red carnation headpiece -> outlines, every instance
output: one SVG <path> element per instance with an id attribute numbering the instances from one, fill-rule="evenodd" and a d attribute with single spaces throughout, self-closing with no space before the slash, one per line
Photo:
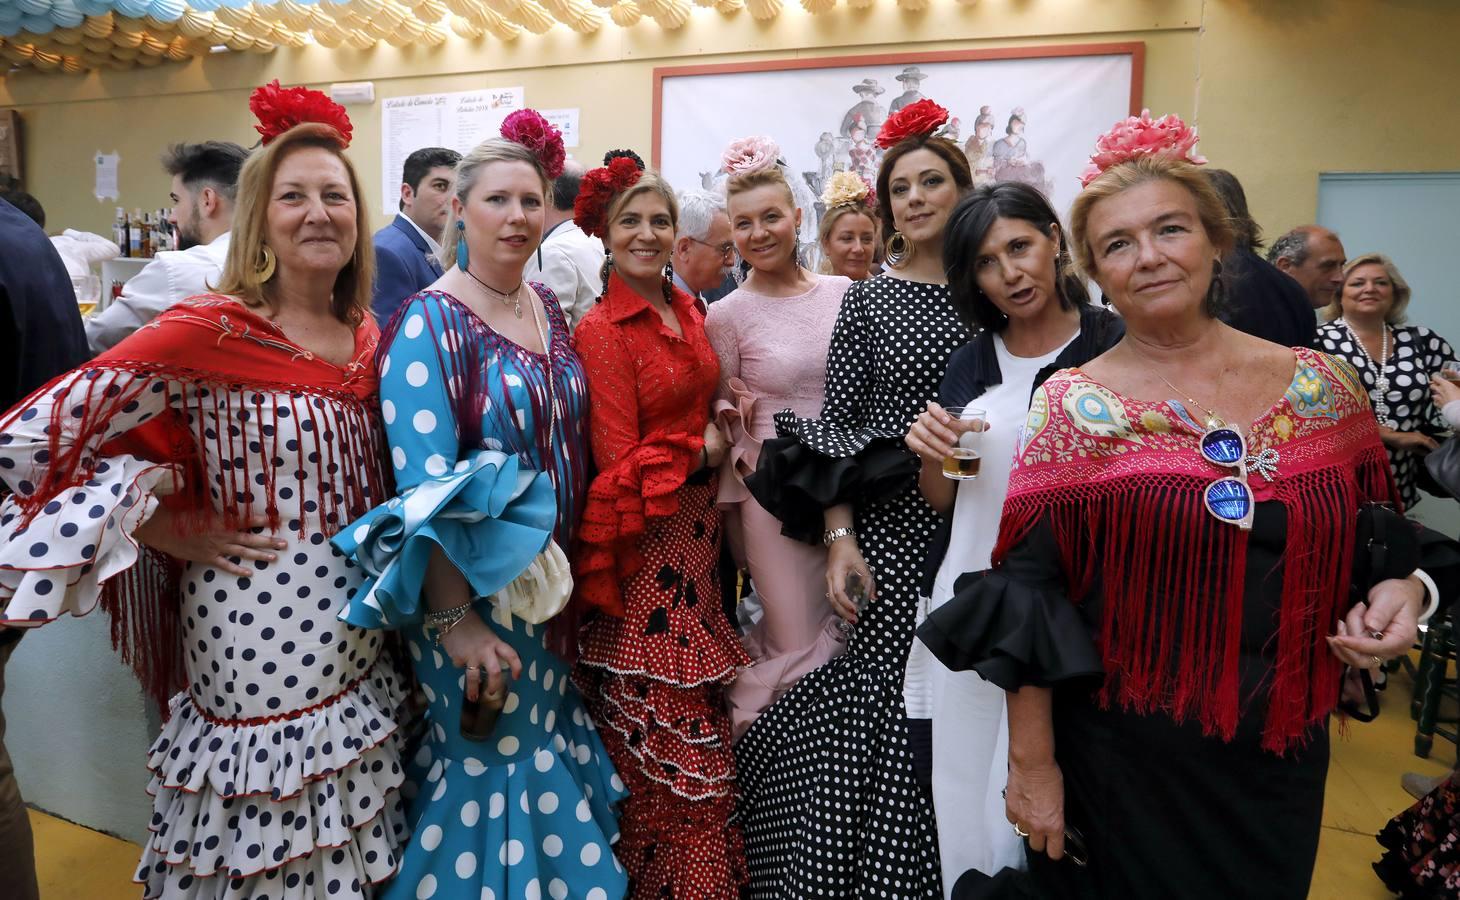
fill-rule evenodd
<path id="1" fill-rule="evenodd" d="M 1090 157 L 1090 163 L 1079 177 L 1082 187 L 1087 186 L 1109 168 L 1144 156 L 1161 157 L 1179 160 L 1195 165 L 1203 165 L 1208 161 L 1194 150 L 1198 139 L 1197 130 L 1172 113 L 1153 121 L 1149 110 L 1143 110 L 1140 116 L 1131 116 L 1115 124 L 1111 130 L 1097 138 L 1095 153 Z"/>
<path id="2" fill-rule="evenodd" d="M 607 238 L 607 209 L 615 196 L 638 182 L 644 173 L 632 159 L 625 157 L 616 157 L 609 161 L 608 165 L 590 170 L 583 176 L 579 192 L 574 204 L 574 221 L 585 233 L 601 238 Z"/>
<path id="3" fill-rule="evenodd" d="M 929 99 L 922 99 L 903 107 L 884 121 L 877 135 L 876 144 L 883 149 L 888 149 L 906 139 L 913 137 L 936 134 L 949 120 L 949 111 Z"/>
<path id="4" fill-rule="evenodd" d="M 527 147 L 537 158 L 549 180 L 556 179 L 563 172 L 566 156 L 563 138 L 560 131 L 538 112 L 528 107 L 511 113 L 504 119 L 500 131 L 502 137 Z"/>
<path id="5" fill-rule="evenodd" d="M 259 122 L 254 128 L 262 137 L 262 144 L 266 146 L 281 134 L 298 125 L 305 123 L 317 123 L 332 127 L 339 133 L 341 150 L 348 147 L 352 137 L 352 125 L 344 107 L 330 99 L 325 93 L 299 86 L 282 88 L 279 81 L 275 80 L 256 89 L 250 96 L 249 107 Z"/>

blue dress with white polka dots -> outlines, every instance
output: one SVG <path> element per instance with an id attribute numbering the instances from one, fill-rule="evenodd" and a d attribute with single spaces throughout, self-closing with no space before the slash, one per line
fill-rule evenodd
<path id="1" fill-rule="evenodd" d="M 560 898 L 607 900 L 624 896 L 628 881 L 610 846 L 618 837 L 616 805 L 627 794 L 568 676 L 568 667 L 544 646 L 545 628 L 514 617 L 498 593 L 541 555 L 554 537 L 565 547 L 584 483 L 586 392 L 581 367 L 568 345 L 566 324 L 551 293 L 539 287 L 551 331 L 549 356 L 530 352 L 493 331 L 463 304 L 443 292 L 422 292 L 407 302 L 379 354 L 382 407 L 399 495 L 341 531 L 334 541 L 372 575 L 340 616 L 356 626 L 401 628 L 428 706 L 426 736 L 407 773 L 419 790 L 409 814 L 415 830 L 396 879 L 382 889 L 382 897 L 517 900 Z M 460 734 L 463 676 L 423 624 L 425 562 L 438 545 L 467 577 L 482 617 L 520 656 L 523 668 L 487 741 L 470 741 Z M 480 431 L 457 412 L 480 408 Z"/>

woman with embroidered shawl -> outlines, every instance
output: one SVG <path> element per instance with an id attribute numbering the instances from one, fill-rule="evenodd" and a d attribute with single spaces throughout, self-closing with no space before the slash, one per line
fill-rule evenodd
<path id="1" fill-rule="evenodd" d="M 716 570 L 721 534 L 714 473 L 727 447 L 708 415 L 721 370 L 692 297 L 673 287 L 667 266 L 677 223 L 677 203 L 668 183 L 624 156 L 584 175 L 574 219 L 585 232 L 603 238 L 609 253 L 604 297 L 580 322 L 572 340 L 586 371 L 591 397 L 591 444 L 598 471 L 589 490 L 573 569 L 580 598 L 599 612 L 584 631 L 577 677 L 630 794 L 624 805 L 619 856 L 631 876 L 630 896 L 644 900 L 737 900 L 745 869 L 739 829 L 732 821 L 735 808 L 735 766 L 722 690 L 749 660 L 718 602 Z"/>
<path id="2" fill-rule="evenodd" d="M 373 361 L 379 332 L 369 312 L 373 261 L 360 184 L 344 153 L 351 131 L 343 110 L 318 93 L 275 83 L 250 98 L 264 142 L 241 170 L 233 242 L 217 292 L 180 303 L 103 355 L 41 389 L 10 412 L 1 426 L 0 473 L 13 491 L 0 516 L 0 598 L 6 624 L 38 624 L 106 606 L 123 651 L 169 717 L 148 758 L 154 810 L 137 877 L 147 898 L 289 899 L 310 894 L 362 899 L 395 873 L 404 836 L 396 711 L 404 693 L 377 634 L 338 622 L 336 615 L 365 574 L 328 543 L 328 536 L 387 495 Z"/>
<path id="3" fill-rule="evenodd" d="M 412 835 L 397 878 L 382 898 L 571 897 L 619 900 L 628 879 L 611 850 L 618 831 L 614 807 L 626 793 L 568 675 L 576 618 L 566 605 L 572 585 L 566 554 L 587 488 L 586 381 L 559 303 L 548 288 L 523 281 L 523 269 L 541 241 L 546 198 L 564 160 L 561 135 L 533 109 L 509 114 L 498 137 L 480 143 L 458 163 L 442 261 L 445 275 L 401 305 L 385 334 L 379 355 L 382 410 L 398 494 L 334 538 L 370 575 L 341 618 L 368 628 L 400 628 L 426 701 L 426 734 L 410 765 Z M 484 705 L 500 712 L 489 730 L 473 724 Z"/>
<path id="4" fill-rule="evenodd" d="M 1039 897 L 1226 898 L 1259 892 L 1267 898 L 1306 898 L 1317 847 L 1328 753 L 1327 720 L 1337 701 L 1343 664 L 1372 667 L 1411 646 L 1422 588 L 1414 577 L 1381 580 L 1351 609 L 1357 522 L 1362 504 L 1392 500 L 1393 487 L 1372 415 L 1351 366 L 1305 348 L 1286 349 L 1223 325 L 1218 260 L 1233 238 L 1220 200 L 1193 164 L 1195 133 L 1170 116 L 1158 121 L 1132 119 L 1106 139 L 1071 214 L 1074 256 L 1121 315 L 1128 333 L 1114 348 L 1080 367 L 1057 372 L 1036 391 L 1011 478 L 992 570 L 960 578 L 955 598 L 932 614 L 918 634 L 950 669 L 973 670 L 1008 691 L 1009 759 L 1006 812 L 1015 832 L 1026 839 Z"/>

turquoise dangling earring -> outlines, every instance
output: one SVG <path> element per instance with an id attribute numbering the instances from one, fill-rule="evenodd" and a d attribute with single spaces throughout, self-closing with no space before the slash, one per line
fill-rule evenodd
<path id="1" fill-rule="evenodd" d="M 464 222 L 458 218 L 456 225 L 457 234 L 456 245 L 456 262 L 458 269 L 464 272 L 468 270 L 468 249 L 465 237 L 465 229 Z"/>

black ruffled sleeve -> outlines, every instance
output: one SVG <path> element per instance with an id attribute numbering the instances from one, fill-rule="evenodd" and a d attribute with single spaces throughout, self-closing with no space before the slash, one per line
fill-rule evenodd
<path id="1" fill-rule="evenodd" d="M 1103 666 L 1086 621 L 1066 593 L 1054 541 L 1047 526 L 1040 524 L 1010 554 L 998 569 L 965 574 L 956 581 L 954 597 L 929 615 L 916 635 L 950 671 L 973 671 L 1007 691 L 1026 686 L 1049 687 L 1062 681 L 1103 675 Z"/>

